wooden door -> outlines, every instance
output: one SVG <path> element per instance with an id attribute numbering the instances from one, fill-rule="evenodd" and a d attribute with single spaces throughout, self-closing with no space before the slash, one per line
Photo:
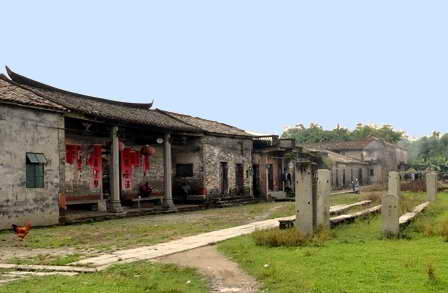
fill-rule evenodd
<path id="1" fill-rule="evenodd" d="M 236 164 L 235 174 L 236 182 L 236 188 L 237 194 L 241 195 L 244 194 L 244 169 L 243 164 Z"/>
<path id="2" fill-rule="evenodd" d="M 260 177 L 260 171 L 259 166 L 258 164 L 254 164 L 253 167 L 253 188 L 254 196 L 259 196 L 261 192 L 260 193 L 261 188 Z"/>
<path id="3" fill-rule="evenodd" d="M 228 163 L 226 162 L 221 162 L 220 165 L 220 188 L 221 194 L 227 194 L 228 192 Z"/>

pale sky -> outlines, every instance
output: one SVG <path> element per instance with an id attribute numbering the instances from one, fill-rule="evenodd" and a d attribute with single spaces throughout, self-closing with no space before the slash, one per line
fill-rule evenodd
<path id="1" fill-rule="evenodd" d="M 134 102 L 148 102 L 155 98 L 155 107 L 228 123 L 244 129 L 265 133 L 280 133 L 285 126 L 314 122 L 331 129 L 338 124 L 350 128 L 359 123 L 391 124 L 413 136 L 429 135 L 433 130 L 448 132 L 448 123 L 444 123 L 448 102 L 448 37 L 448 1 L 317 1 L 229 1 L 47 1 L 2 1 L 0 8 L 3 25 L 0 42 L 0 66 L 7 65 L 19 73 L 60 88 L 111 99 Z"/>

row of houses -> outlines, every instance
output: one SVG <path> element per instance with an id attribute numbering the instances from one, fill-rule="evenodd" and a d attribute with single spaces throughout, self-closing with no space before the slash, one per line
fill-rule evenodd
<path id="1" fill-rule="evenodd" d="M 274 135 L 266 136 L 256 136 L 238 128 L 218 122 L 153 108 L 152 104 L 125 103 L 71 92 L 47 85 L 18 74 L 7 68 L 7 75 L 0 75 L 0 199 L 0 229 L 27 222 L 36 226 L 57 224 L 64 211 L 82 207 L 92 208 L 99 213 L 120 213 L 142 201 L 152 202 L 175 211 L 177 204 L 192 201 L 201 201 L 227 197 L 267 198 L 274 192 L 285 193 L 294 189 L 294 161 L 307 160 L 322 166 L 326 160 L 335 161 L 335 185 L 340 185 L 338 160 L 345 160 L 348 166 L 351 159 L 364 168 L 370 163 L 359 161 L 319 148 L 309 148 L 297 145 L 293 140 L 281 139 Z M 344 175 L 342 186 L 348 178 Z"/>
<path id="2" fill-rule="evenodd" d="M 332 172 L 332 183 L 334 188 L 346 188 L 354 181 L 358 181 L 361 185 L 374 184 L 383 184 L 387 183 L 387 177 L 390 171 L 396 171 L 406 169 L 408 160 L 408 154 L 406 150 L 399 146 L 374 137 L 370 137 L 365 139 L 353 141 L 345 141 L 307 145 L 306 147 L 313 150 L 325 152 L 333 163 L 331 164 L 330 168 Z"/>

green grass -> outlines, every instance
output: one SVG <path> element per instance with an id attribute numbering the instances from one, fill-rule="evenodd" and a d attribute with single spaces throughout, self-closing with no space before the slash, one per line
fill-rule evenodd
<path id="1" fill-rule="evenodd" d="M 47 254 L 42 254 L 32 257 L 22 258 L 14 257 L 7 260 L 6 263 L 10 264 L 27 265 L 46 265 L 63 266 L 81 260 L 81 254 L 72 254 L 60 256 L 55 256 Z"/>
<path id="2" fill-rule="evenodd" d="M 356 202 L 365 200 L 369 200 L 378 201 L 377 198 L 379 196 L 383 193 L 381 192 L 364 192 L 360 194 L 344 194 L 332 195 L 330 198 L 330 203 L 332 206 L 335 205 L 348 204 Z"/>
<path id="3" fill-rule="evenodd" d="M 140 263 L 124 265 L 117 265 L 105 271 L 93 274 L 83 274 L 71 277 L 65 276 L 54 276 L 25 279 L 0 286 L 0 293 L 20 292 L 25 293 L 46 293 L 53 292 L 76 293 L 109 293 L 113 292 L 132 293 L 137 292 L 172 293 L 181 293 L 186 292 L 197 293 L 208 292 L 206 279 L 197 274 L 196 270 L 185 268 L 179 268 L 173 265 L 168 265 L 154 264 L 147 262 L 140 262 Z"/>
<path id="4" fill-rule="evenodd" d="M 375 216 L 335 228 L 333 238 L 318 246 L 294 247 L 274 247 L 258 246 L 252 236 L 245 236 L 229 240 L 219 245 L 219 250 L 241 264 L 243 269 L 257 278 L 264 287 L 265 292 L 285 293 L 320 292 L 336 293 L 341 292 L 446 292 L 448 287 L 448 244 L 441 235 L 444 227 L 448 224 L 448 193 L 441 193 L 437 201 L 403 232 L 400 239 L 385 239 L 381 233 L 382 223 L 380 216 Z M 406 193 L 404 197 L 406 201 L 417 203 L 423 201 L 425 196 Z"/>

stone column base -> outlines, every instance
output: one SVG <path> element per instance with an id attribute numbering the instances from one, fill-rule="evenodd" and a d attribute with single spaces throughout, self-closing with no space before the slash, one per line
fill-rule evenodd
<path id="1" fill-rule="evenodd" d="M 99 200 L 97 206 L 97 211 L 100 212 L 107 212 L 107 207 L 106 200 Z"/>
<path id="2" fill-rule="evenodd" d="M 119 213 L 123 212 L 123 208 L 121 204 L 121 201 L 116 201 L 112 200 L 111 203 L 111 212 L 115 213 Z"/>
<path id="3" fill-rule="evenodd" d="M 164 208 L 168 209 L 170 211 L 177 211 L 177 209 L 172 199 L 169 200 L 165 199 L 164 198 L 163 204 Z"/>

